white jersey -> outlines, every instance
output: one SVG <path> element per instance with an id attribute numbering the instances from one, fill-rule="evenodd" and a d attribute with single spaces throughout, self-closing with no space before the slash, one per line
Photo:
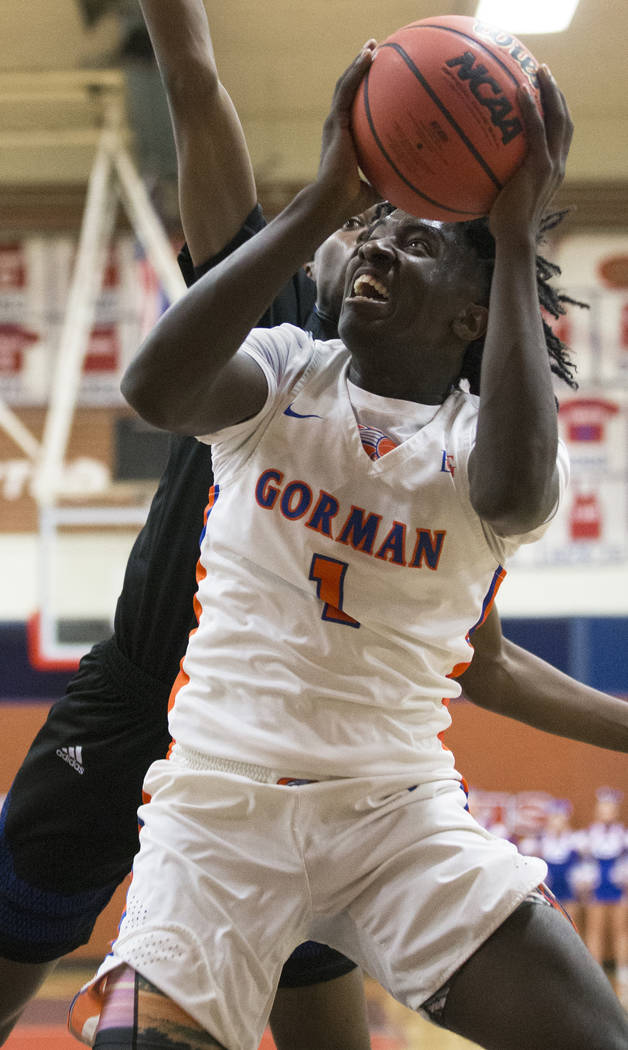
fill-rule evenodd
<path id="1" fill-rule="evenodd" d="M 470 505 L 467 466 L 476 431 L 478 398 L 459 390 L 451 394 L 428 423 L 380 459 L 372 460 L 364 449 L 347 388 L 349 354 L 341 342 L 321 343 L 288 324 L 272 330 L 254 330 L 243 346 L 267 375 L 269 393 L 265 406 L 254 418 L 202 439 L 212 443 L 215 483 L 201 550 L 197 599 L 198 629 L 193 632 L 173 694 L 170 727 L 174 739 L 189 750 L 228 761 L 253 763 L 295 775 L 324 778 L 404 773 L 432 779 L 454 776 L 451 754 L 440 744 L 439 734 L 451 724 L 445 701 L 461 692 L 455 678 L 473 657 L 468 633 L 485 617 L 503 576 L 505 556 L 538 534 L 502 540 L 484 527 Z"/>

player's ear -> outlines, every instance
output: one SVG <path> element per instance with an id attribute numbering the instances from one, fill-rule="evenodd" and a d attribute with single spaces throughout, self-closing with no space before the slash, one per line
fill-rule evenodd
<path id="1" fill-rule="evenodd" d="M 480 338 L 485 334 L 488 320 L 488 308 L 475 303 L 469 303 L 458 315 L 452 323 L 452 329 L 455 335 L 466 343 L 468 343 Z"/>
<path id="2" fill-rule="evenodd" d="M 316 282 L 316 272 L 315 261 L 313 260 L 304 264 L 303 267 L 307 276 L 313 281 Z"/>

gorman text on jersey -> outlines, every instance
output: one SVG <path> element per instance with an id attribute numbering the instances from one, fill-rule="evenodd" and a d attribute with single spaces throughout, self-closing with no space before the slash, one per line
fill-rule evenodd
<path id="1" fill-rule="evenodd" d="M 316 496 L 313 489 L 303 480 L 292 480 L 284 483 L 284 473 L 277 469 L 269 468 L 261 473 L 255 486 L 255 497 L 259 506 L 270 511 L 278 511 L 289 521 L 300 521 L 307 527 L 337 542 L 351 547 L 357 551 L 394 564 L 418 568 L 426 567 L 434 571 L 438 569 L 447 530 L 412 529 L 404 522 L 393 520 L 392 524 L 384 523 L 381 515 L 353 505 L 348 512 L 341 510 L 339 500 L 331 493 L 321 489 Z M 409 561 L 406 554 L 410 549 L 412 553 Z"/>

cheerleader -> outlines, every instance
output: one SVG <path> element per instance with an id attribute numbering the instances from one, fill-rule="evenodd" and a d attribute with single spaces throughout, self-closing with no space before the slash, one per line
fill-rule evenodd
<path id="1" fill-rule="evenodd" d="M 588 857 L 595 865 L 596 875 L 586 909 L 585 926 L 585 939 L 590 951 L 600 963 L 604 963 L 606 944 L 610 946 L 615 972 L 618 993 L 624 1002 L 628 997 L 628 898 L 627 894 L 628 868 L 627 830 L 620 819 L 620 807 L 622 793 L 606 787 L 597 790 L 593 822 L 586 833 L 586 850 Z"/>
<path id="2" fill-rule="evenodd" d="M 571 912 L 576 902 L 577 896 L 574 885 L 573 872 L 582 859 L 582 846 L 581 835 L 572 828 L 570 822 L 572 806 L 568 799 L 553 799 L 548 806 L 545 827 L 540 837 L 538 849 L 540 854 L 547 864 L 548 870 L 546 881 L 549 888 L 562 905 Z"/>

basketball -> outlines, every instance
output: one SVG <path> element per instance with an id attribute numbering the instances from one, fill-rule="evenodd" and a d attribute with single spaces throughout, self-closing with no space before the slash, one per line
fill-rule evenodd
<path id="1" fill-rule="evenodd" d="M 541 103 L 536 74 L 538 62 L 514 35 L 465 16 L 440 16 L 417 21 L 398 30 L 378 45 L 369 69 L 357 91 L 352 110 L 352 130 L 360 167 L 368 180 L 385 199 L 413 215 L 452 222 L 486 216 L 499 191 L 520 164 L 526 152 L 525 130 L 516 91 L 521 83 L 529 86 L 540 112 Z"/>

